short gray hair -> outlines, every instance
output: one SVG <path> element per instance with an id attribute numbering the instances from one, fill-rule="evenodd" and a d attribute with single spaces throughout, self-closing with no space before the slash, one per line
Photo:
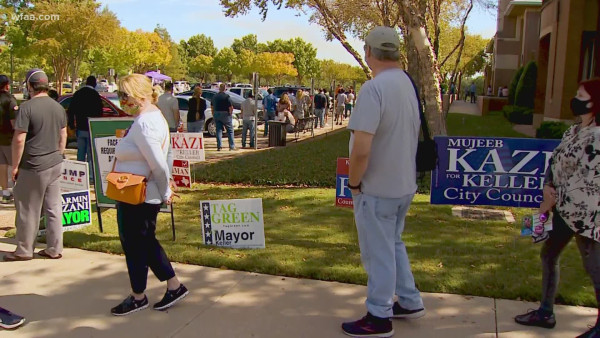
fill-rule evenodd
<path id="1" fill-rule="evenodd" d="M 401 53 L 400 55 L 400 50 L 390 51 L 383 50 L 370 46 L 371 52 L 374 58 L 380 61 L 399 61 L 400 59 Z"/>

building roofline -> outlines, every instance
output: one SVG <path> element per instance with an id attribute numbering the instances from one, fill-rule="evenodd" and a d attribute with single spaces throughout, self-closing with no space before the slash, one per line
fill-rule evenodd
<path id="1" fill-rule="evenodd" d="M 543 3 L 542 0 L 512 0 L 508 5 L 503 15 L 505 17 L 517 16 L 517 15 L 522 13 L 525 9 L 532 8 L 541 8 Z M 521 13 L 516 13 L 518 11 Z"/>

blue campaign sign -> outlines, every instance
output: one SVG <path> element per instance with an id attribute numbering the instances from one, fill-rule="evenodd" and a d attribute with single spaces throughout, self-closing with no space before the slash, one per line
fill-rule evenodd
<path id="1" fill-rule="evenodd" d="M 336 177 L 336 206 L 341 207 L 347 207 L 352 208 L 353 204 L 352 195 L 350 190 L 347 185 L 348 184 L 349 170 L 349 158 L 337 158 Z"/>
<path id="2" fill-rule="evenodd" d="M 538 208 L 541 202 L 544 179 L 553 150 L 559 144 L 559 140 L 506 138 L 462 137 L 435 137 L 439 159 L 438 167 L 432 172 L 431 183 L 431 204 L 473 205 L 487 205 Z"/>

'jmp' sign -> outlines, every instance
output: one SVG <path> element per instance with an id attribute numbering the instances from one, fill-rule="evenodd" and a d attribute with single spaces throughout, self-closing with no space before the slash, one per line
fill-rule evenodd
<path id="1" fill-rule="evenodd" d="M 349 173 L 349 158 L 337 158 L 336 177 L 336 201 L 335 205 L 339 207 L 347 207 L 352 208 L 353 204 L 352 195 L 350 190 L 347 185 L 348 185 Z"/>
<path id="2" fill-rule="evenodd" d="M 431 204 L 479 205 L 490 205 L 537 208 L 541 204 L 544 179 L 553 150 L 559 144 L 559 140 L 503 138 L 458 137 L 435 137 L 439 158 L 438 168 L 432 172 L 431 193 Z"/>

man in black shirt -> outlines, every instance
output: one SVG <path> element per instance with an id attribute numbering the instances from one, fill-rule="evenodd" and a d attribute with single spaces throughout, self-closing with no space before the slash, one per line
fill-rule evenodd
<path id="1" fill-rule="evenodd" d="M 77 161 L 87 161 L 89 165 L 89 170 L 90 182 L 94 180 L 92 165 L 92 157 L 91 148 L 92 146 L 90 138 L 88 120 L 89 117 L 102 117 L 102 100 L 99 93 L 95 90 L 96 84 L 96 78 L 90 75 L 86 80 L 86 85 L 80 89 L 74 94 L 68 110 L 68 124 L 70 129 L 75 129 L 77 138 L 77 148 L 78 146 L 77 157 Z"/>
<path id="2" fill-rule="evenodd" d="M 17 101 L 10 93 L 10 79 L 5 75 L 0 75 L 0 184 L 2 188 L 2 203 L 11 203 L 12 197 L 12 192 L 8 185 L 9 181 L 8 172 L 8 166 L 11 166 L 12 162 L 11 141 L 12 141 L 15 118 L 18 108 Z"/>
<path id="3" fill-rule="evenodd" d="M 219 87 L 219 93 L 213 97 L 211 108 L 216 127 L 217 139 L 217 150 L 220 151 L 222 147 L 222 137 L 223 127 L 226 127 L 230 150 L 236 150 L 234 143 L 234 134 L 232 120 L 233 106 L 229 95 L 225 93 L 225 84 L 221 84 Z"/>
<path id="4" fill-rule="evenodd" d="M 320 124 L 320 128 L 324 128 L 324 113 L 326 112 L 328 105 L 328 99 L 324 94 L 324 89 L 320 89 L 318 94 L 314 97 L 315 110 L 315 114 L 317 118 L 315 122 L 315 128 L 319 128 L 316 126 Z"/>

